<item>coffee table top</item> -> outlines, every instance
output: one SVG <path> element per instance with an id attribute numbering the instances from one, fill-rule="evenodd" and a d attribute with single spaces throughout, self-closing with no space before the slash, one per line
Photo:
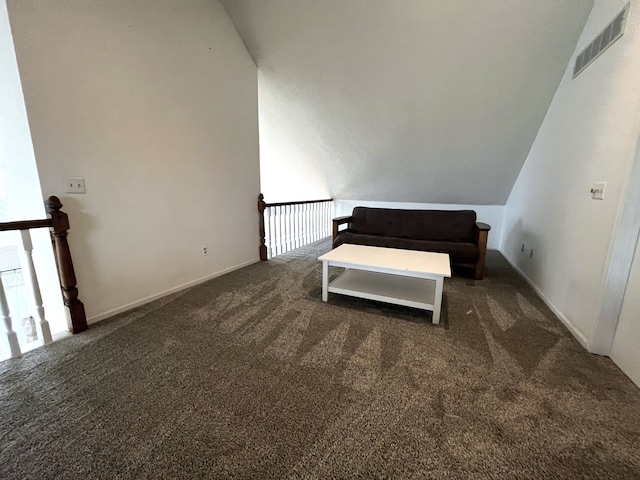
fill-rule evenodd
<path id="1" fill-rule="evenodd" d="M 448 254 L 391 248 L 348 244 L 344 244 L 319 257 L 318 260 L 325 261 L 342 266 L 361 266 L 390 269 L 400 271 L 434 274 L 444 277 L 451 277 L 450 263 Z"/>

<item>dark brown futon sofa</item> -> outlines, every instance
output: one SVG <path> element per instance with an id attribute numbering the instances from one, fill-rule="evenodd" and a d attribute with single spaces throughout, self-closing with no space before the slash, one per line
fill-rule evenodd
<path id="1" fill-rule="evenodd" d="M 449 254 L 452 264 L 474 268 L 474 279 L 483 279 L 489 225 L 476 221 L 476 212 L 472 210 L 447 211 L 443 210 L 414 210 L 360 207 L 355 207 L 351 215 L 333 219 L 333 248 L 345 243 L 445 253 Z M 340 226 L 346 224 L 347 228 L 340 231 Z"/>

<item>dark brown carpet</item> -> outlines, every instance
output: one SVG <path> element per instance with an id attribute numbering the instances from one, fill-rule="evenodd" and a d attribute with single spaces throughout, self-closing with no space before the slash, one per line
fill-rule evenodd
<path id="1" fill-rule="evenodd" d="M 475 281 L 460 272 L 446 282 L 442 326 L 430 325 L 421 311 L 332 295 L 328 304 L 321 302 L 321 269 L 316 257 L 330 248 L 327 240 L 269 262 L 256 264 L 93 326 L 88 332 L 0 364 L 0 479 L 229 479 L 334 478 L 457 479 L 640 479 L 640 392 L 609 359 L 587 354 L 498 252 L 490 252 L 485 281 Z"/>

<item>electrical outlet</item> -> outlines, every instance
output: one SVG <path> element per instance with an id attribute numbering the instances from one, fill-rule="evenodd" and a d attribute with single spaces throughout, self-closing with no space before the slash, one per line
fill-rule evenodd
<path id="1" fill-rule="evenodd" d="M 201 247 L 202 254 L 203 256 L 207 256 L 208 254 L 208 248 L 206 245 Z"/>
<path id="2" fill-rule="evenodd" d="M 85 194 L 86 190 L 85 179 L 82 177 L 67 177 L 66 182 L 66 193 L 77 194 Z"/>

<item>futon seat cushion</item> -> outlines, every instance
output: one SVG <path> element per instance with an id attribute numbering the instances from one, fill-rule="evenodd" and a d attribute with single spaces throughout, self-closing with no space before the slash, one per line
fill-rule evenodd
<path id="1" fill-rule="evenodd" d="M 407 238 L 402 238 L 386 236 L 372 235 L 350 232 L 343 232 L 337 238 L 333 246 L 335 248 L 343 243 L 405 249 L 410 250 L 430 251 L 441 253 L 449 253 L 452 263 L 467 264 L 475 263 L 478 259 L 479 255 L 479 251 L 477 245 L 473 243 L 463 242 L 434 241 L 426 240 L 414 240 Z"/>

